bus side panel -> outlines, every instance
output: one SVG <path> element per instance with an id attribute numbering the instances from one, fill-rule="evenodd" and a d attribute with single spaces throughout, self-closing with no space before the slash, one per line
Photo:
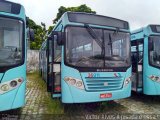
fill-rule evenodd
<path id="1" fill-rule="evenodd" d="M 22 85 L 19 87 L 17 92 L 13 103 L 12 108 L 13 109 L 21 107 L 25 105 L 25 95 L 26 85 L 26 81 L 24 81 Z"/>
<path id="2" fill-rule="evenodd" d="M 159 76 L 159 70 L 156 68 L 155 68 L 148 66 L 145 72 L 145 76 L 143 77 L 144 81 L 144 94 L 149 95 L 160 95 L 160 83 L 158 82 L 156 82 L 150 79 L 150 78 L 152 75 L 157 76 Z"/>
<path id="3" fill-rule="evenodd" d="M 16 79 L 17 78 L 23 78 L 23 83 L 17 88 L 13 90 L 7 92 L 1 95 L 0 96 L 0 111 L 8 110 L 10 109 L 17 108 L 23 106 L 24 106 L 25 102 L 25 96 L 26 86 L 25 88 L 26 82 L 26 67 L 27 66 L 23 65 L 22 66 L 14 68 L 9 70 L 5 73 L 3 78 L 2 81 L 2 85 L 4 81 L 5 82 Z"/>
<path id="4" fill-rule="evenodd" d="M 1 104 L 0 108 L 0 112 L 1 111 L 7 110 L 14 109 L 21 107 L 25 105 L 25 90 L 26 82 L 24 81 L 19 88 L 18 88 L 7 93 L 0 96 L 0 106 Z"/>
<path id="5" fill-rule="evenodd" d="M 26 65 L 24 65 L 14 68 L 11 69 L 5 72 L 4 76 L 2 80 L 2 83 L 5 82 L 12 80 L 16 78 L 23 78 L 24 81 L 26 81 Z"/>
<path id="6" fill-rule="evenodd" d="M 0 82 L 3 77 L 4 73 L 0 73 Z"/>
<path id="7" fill-rule="evenodd" d="M 143 75 L 144 73 L 143 78 L 143 85 L 144 85 L 143 89 L 143 93 L 147 95 L 160 95 L 160 83 L 154 81 L 149 78 L 153 75 L 156 76 L 160 76 L 159 73 L 159 69 L 152 67 L 149 65 L 149 62 L 148 55 L 149 57 L 148 52 L 148 38 L 145 38 L 144 43 L 144 63 L 143 72 L 144 70 Z"/>
<path id="8" fill-rule="evenodd" d="M 61 72 L 62 77 L 61 78 L 61 82 L 62 92 L 61 90 L 62 96 L 62 102 L 65 103 L 74 103 L 74 102 L 70 86 L 64 81 L 64 78 L 67 77 L 71 77 L 79 79 L 81 79 L 81 77 L 79 71 L 76 70 L 65 66 L 64 63 L 62 63 L 61 68 L 62 71 Z"/>
<path id="9" fill-rule="evenodd" d="M 4 94 L 0 95 L 0 111 L 8 110 L 12 109 L 12 105 L 16 95 L 17 91 L 17 89 L 16 89 L 14 90 L 13 90 Z"/>

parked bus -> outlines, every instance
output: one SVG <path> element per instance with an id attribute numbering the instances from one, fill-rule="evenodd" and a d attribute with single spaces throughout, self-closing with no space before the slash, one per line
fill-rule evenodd
<path id="1" fill-rule="evenodd" d="M 25 102 L 26 79 L 26 42 L 27 36 L 26 31 L 27 33 L 26 24 L 26 18 L 25 11 L 23 6 L 19 4 L 6 1 L 2 0 L 0 0 L 0 111 L 2 111 L 19 108 L 23 106 L 24 106 Z"/>
<path id="2" fill-rule="evenodd" d="M 128 22 L 121 20 L 109 17 L 93 14 L 88 13 L 70 12 L 65 12 L 57 23 L 52 32 L 42 46 L 40 52 L 41 58 L 40 56 L 41 61 L 47 61 L 46 64 L 40 64 L 44 67 L 40 67 L 41 73 L 46 74 L 45 80 L 47 84 L 48 91 L 50 91 L 53 98 L 56 97 L 61 97 L 62 103 L 84 103 L 105 101 L 119 99 L 129 97 L 131 94 L 131 83 L 130 79 L 131 75 L 130 42 L 130 33 L 129 26 Z"/>
<path id="3" fill-rule="evenodd" d="M 132 66 L 132 70 L 133 74 L 132 78 L 131 78 L 133 82 L 132 86 L 132 90 L 138 92 L 138 93 L 142 93 L 148 95 L 160 95 L 160 74 L 159 76 L 160 69 L 159 71 L 160 65 L 160 25 L 149 25 L 146 27 L 144 27 L 140 29 L 136 30 L 131 33 L 131 48 Z"/>

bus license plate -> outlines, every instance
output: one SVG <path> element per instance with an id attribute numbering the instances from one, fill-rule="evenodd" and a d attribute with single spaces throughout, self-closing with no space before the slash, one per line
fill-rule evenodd
<path id="1" fill-rule="evenodd" d="M 112 93 L 108 93 L 104 94 L 100 94 L 100 97 L 101 99 L 106 98 L 111 98 L 112 97 Z"/>

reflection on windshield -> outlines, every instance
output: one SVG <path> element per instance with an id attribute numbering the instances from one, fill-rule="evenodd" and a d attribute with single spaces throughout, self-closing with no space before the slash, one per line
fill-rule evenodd
<path id="1" fill-rule="evenodd" d="M 130 46 L 129 43 L 130 45 L 129 39 L 130 41 L 129 36 L 129 34 L 127 33 L 118 32 L 118 33 L 111 31 L 106 30 L 104 31 L 105 47 L 105 60 L 106 60 L 105 62 L 106 66 L 112 66 L 110 67 L 118 66 L 116 67 L 124 66 L 128 66 L 130 62 L 129 53 Z"/>
<path id="2" fill-rule="evenodd" d="M 149 51 L 150 56 L 150 60 L 151 64 L 155 66 L 160 67 L 160 46 L 159 48 L 160 44 L 160 37 L 158 36 L 153 36 L 155 37 L 150 37 L 149 42 L 152 42 L 153 44 L 153 49 Z"/>
<path id="3" fill-rule="evenodd" d="M 21 62 L 22 58 L 22 22 L 21 22 L 18 20 L 14 20 L 6 18 L 1 18 L 0 16 L 0 66 L 8 66 L 17 64 Z"/>
<path id="4" fill-rule="evenodd" d="M 120 32 L 115 34 L 115 32 L 113 31 L 104 30 L 100 29 L 96 29 L 92 28 L 93 30 L 96 34 L 96 38 L 95 38 L 90 34 L 86 28 L 78 27 L 68 27 L 66 31 L 67 32 L 66 47 L 66 60 L 69 64 L 80 67 L 119 67 L 127 66 L 130 64 L 130 60 L 129 56 L 130 50 L 129 46 L 130 42 L 129 43 L 130 38 L 128 33 L 124 33 Z M 100 40 L 99 41 L 99 42 L 98 44 L 96 39 Z M 101 45 L 101 46 L 99 44 L 100 43 L 105 45 Z M 105 47 L 101 47 L 102 46 L 104 46 Z M 101 54 L 104 53 L 106 54 Z"/>

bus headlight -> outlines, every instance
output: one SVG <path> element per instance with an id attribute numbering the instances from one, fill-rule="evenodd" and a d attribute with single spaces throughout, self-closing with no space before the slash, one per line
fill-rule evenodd
<path id="1" fill-rule="evenodd" d="M 84 84 L 80 81 L 78 81 L 76 84 L 77 87 L 80 87 Z"/>
<path id="2" fill-rule="evenodd" d="M 84 90 L 84 85 L 82 81 L 82 80 L 77 79 L 70 77 L 65 77 L 64 79 L 66 83 L 80 89 Z"/>
<path id="3" fill-rule="evenodd" d="M 9 86 L 6 84 L 5 84 L 1 86 L 1 90 L 4 91 L 8 91 L 9 90 Z"/>
<path id="4" fill-rule="evenodd" d="M 70 81 L 69 81 L 71 85 L 75 85 L 76 84 L 76 80 L 74 79 L 70 79 Z"/>
<path id="5" fill-rule="evenodd" d="M 10 86 L 12 87 L 16 87 L 18 83 L 18 82 L 14 80 L 10 82 Z"/>
<path id="6" fill-rule="evenodd" d="M 160 77 L 158 76 L 151 75 L 149 78 L 153 81 L 158 82 L 160 82 Z"/>
<path id="7" fill-rule="evenodd" d="M 126 78 L 124 82 L 124 87 L 125 87 L 131 82 L 131 78 L 129 77 L 130 78 Z"/>
<path id="8" fill-rule="evenodd" d="M 18 87 L 22 84 L 23 80 L 24 79 L 18 78 L 16 79 L 5 82 L 1 84 L 0 85 L 0 94 L 3 94 L 14 89 Z"/>

